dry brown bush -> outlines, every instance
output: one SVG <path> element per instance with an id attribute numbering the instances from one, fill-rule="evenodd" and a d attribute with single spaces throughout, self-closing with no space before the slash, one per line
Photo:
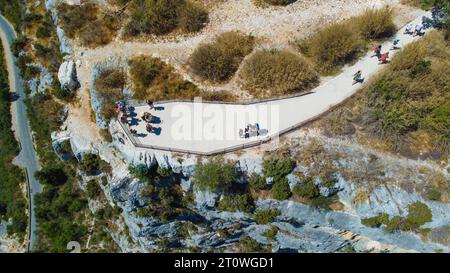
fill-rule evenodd
<path id="1" fill-rule="evenodd" d="M 305 59 L 295 54 L 288 51 L 272 50 L 261 50 L 250 56 L 243 66 L 240 75 L 243 81 L 245 87 L 254 97 L 263 98 L 286 95 L 305 91 L 317 85 L 319 81 L 319 76 L 311 67 Z"/>

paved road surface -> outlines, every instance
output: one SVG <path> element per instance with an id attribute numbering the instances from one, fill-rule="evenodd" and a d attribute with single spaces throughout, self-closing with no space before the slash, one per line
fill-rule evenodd
<path id="1" fill-rule="evenodd" d="M 13 129 L 21 145 L 21 149 L 20 153 L 16 159 L 16 163 L 20 166 L 26 169 L 28 175 L 29 187 L 31 198 L 30 223 L 30 239 L 28 247 L 28 252 L 33 249 L 36 239 L 35 233 L 36 227 L 36 220 L 34 210 L 34 195 L 37 193 L 42 191 L 42 188 L 38 181 L 34 178 L 34 173 L 39 169 L 39 165 L 33 143 L 28 120 L 26 114 L 26 107 L 24 103 L 25 94 L 24 93 L 22 80 L 19 74 L 19 71 L 15 64 L 15 59 L 10 50 L 10 46 L 16 35 L 14 29 L 4 17 L 0 15 L 0 34 L 5 54 L 10 84 L 10 88 L 11 92 L 15 92 L 19 95 L 19 99 L 12 103 L 12 117 Z"/>
<path id="2" fill-rule="evenodd" d="M 379 65 L 377 59 L 371 57 L 372 51 L 354 64 L 345 68 L 341 74 L 322 83 L 309 94 L 303 96 L 248 105 L 182 102 L 173 102 L 158 104 L 160 111 L 151 110 L 146 106 L 136 107 L 137 118 L 134 118 L 131 128 L 137 131 L 137 136 L 133 137 L 134 141 L 140 145 L 150 145 L 181 152 L 210 153 L 273 138 L 289 129 L 303 124 L 308 121 L 317 117 L 356 93 L 360 88 L 360 84 L 352 85 L 353 74 L 358 70 L 362 70 L 362 75 L 366 80 L 378 73 L 387 64 Z M 239 138 L 239 129 L 243 129 L 248 123 L 253 124 L 257 122 L 261 128 L 267 130 L 268 134 L 247 139 Z M 144 110 L 150 112 L 160 120 L 156 134 L 147 132 L 145 123 L 139 117 Z M 402 47 L 420 38 L 404 34 L 404 27 L 396 34 L 395 39 L 400 39 L 399 47 Z M 392 48 L 393 39 L 383 44 L 382 53 Z M 430 17 L 430 13 L 423 12 L 411 23 L 415 25 L 421 22 L 423 14 Z M 390 51 L 391 58 L 398 51 Z"/>

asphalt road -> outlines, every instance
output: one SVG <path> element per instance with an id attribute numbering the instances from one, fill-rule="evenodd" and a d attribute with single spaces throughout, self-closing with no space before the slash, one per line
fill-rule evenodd
<path id="1" fill-rule="evenodd" d="M 32 250 L 36 241 L 35 229 L 36 231 L 36 219 L 34 209 L 34 200 L 35 194 L 42 191 L 42 187 L 39 182 L 35 179 L 34 174 L 39 168 L 39 164 L 34 146 L 33 147 L 32 135 L 26 113 L 26 107 L 24 101 L 25 96 L 23 86 L 23 82 L 20 76 L 19 71 L 15 63 L 15 58 L 10 49 L 11 42 L 16 38 L 16 34 L 12 26 L 4 17 L 0 15 L 0 35 L 5 53 L 6 62 L 9 75 L 10 87 L 10 91 L 15 92 L 20 97 L 15 101 L 13 102 L 11 107 L 13 128 L 16 136 L 21 146 L 21 150 L 18 156 L 15 160 L 16 164 L 25 169 L 28 177 L 28 187 L 27 187 L 30 198 L 31 209 L 30 210 L 29 238 L 28 251 Z"/>

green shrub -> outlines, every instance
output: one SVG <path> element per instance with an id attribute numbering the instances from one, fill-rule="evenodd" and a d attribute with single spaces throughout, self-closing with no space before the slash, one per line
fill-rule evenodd
<path id="1" fill-rule="evenodd" d="M 74 38 L 83 27 L 84 25 L 97 19 L 98 7 L 95 3 L 88 1 L 82 1 L 80 5 L 70 5 L 64 2 L 59 3 L 56 8 L 58 15 L 58 19 L 61 26 L 64 31 L 65 35 L 70 38 Z"/>
<path id="2" fill-rule="evenodd" d="M 294 186 L 293 191 L 294 195 L 304 198 L 308 199 L 312 199 L 316 198 L 320 196 L 320 192 L 319 187 L 315 184 L 314 179 L 313 177 L 308 177 L 301 183 L 303 184 L 298 184 Z"/>
<path id="3" fill-rule="evenodd" d="M 251 56 L 246 61 L 243 66 L 240 75 L 243 81 L 244 86 L 254 97 L 263 98 L 275 96 L 279 96 L 301 92 L 313 87 L 318 84 L 319 80 L 318 74 L 314 71 L 305 59 L 295 54 L 288 51 L 272 50 L 259 50 Z"/>
<path id="4" fill-rule="evenodd" d="M 427 198 L 434 201 L 440 201 L 442 193 L 441 195 L 441 192 L 439 190 L 433 187 L 431 188 L 427 191 Z"/>
<path id="5" fill-rule="evenodd" d="M 192 54 L 188 62 L 194 73 L 204 79 L 216 82 L 219 82 L 227 80 L 234 75 L 245 56 L 249 54 L 253 49 L 255 41 L 253 37 L 244 35 L 238 32 L 226 32 L 217 37 L 213 43 L 200 45 Z"/>
<path id="6" fill-rule="evenodd" d="M 304 54 L 312 58 L 317 67 L 321 72 L 326 74 L 333 73 L 346 63 L 355 60 L 365 48 L 365 44 L 358 31 L 352 23 L 348 22 L 344 22 L 331 25 L 324 28 L 310 38 L 299 43 L 299 46 Z"/>
<path id="7" fill-rule="evenodd" d="M 149 216 L 155 217 L 166 223 L 171 220 L 175 219 L 178 215 L 185 215 L 189 212 L 182 207 L 182 198 L 183 196 L 180 185 L 176 183 L 156 183 L 152 184 L 147 182 L 146 188 L 143 190 L 142 195 L 148 199 L 146 206 L 138 209 L 138 215 L 142 217 Z"/>
<path id="8" fill-rule="evenodd" d="M 100 114 L 103 119 L 107 122 L 116 116 L 116 109 L 115 102 L 124 99 L 123 90 L 126 80 L 124 71 L 120 69 L 114 69 L 105 69 L 103 72 L 102 70 L 96 79 L 95 78 L 94 84 L 97 96 L 101 100 L 102 104 Z"/>
<path id="9" fill-rule="evenodd" d="M 270 240 L 275 240 L 279 229 L 275 226 L 271 226 L 270 229 L 267 230 L 261 234 L 263 236 Z"/>
<path id="10" fill-rule="evenodd" d="M 390 232 L 390 233 L 402 230 L 407 230 L 405 223 L 405 219 L 400 216 L 394 216 L 387 222 L 385 227 L 385 231 Z"/>
<path id="11" fill-rule="evenodd" d="M 186 32 L 199 31 L 209 19 L 206 11 L 198 5 L 186 0 L 154 0 L 150 1 L 146 0 L 133 0 L 130 5 L 130 18 L 124 29 L 127 36 L 136 36 L 142 34 L 151 34 L 160 35 L 167 34 L 178 28 Z"/>
<path id="12" fill-rule="evenodd" d="M 393 11 L 390 7 L 386 7 L 381 9 L 370 9 L 366 10 L 363 14 L 355 18 L 353 23 L 357 25 L 362 36 L 368 39 L 376 39 L 387 38 L 393 35 L 396 31 L 396 27 L 393 21 Z"/>
<path id="13" fill-rule="evenodd" d="M 208 20 L 208 14 L 206 10 L 197 4 L 189 1 L 185 1 L 184 5 L 179 9 L 179 18 L 178 25 L 181 30 L 185 32 L 195 32 L 199 31 L 204 27 Z"/>
<path id="14" fill-rule="evenodd" d="M 333 175 L 333 176 L 326 178 L 322 179 L 321 184 L 323 186 L 329 188 L 333 188 L 338 181 L 337 177 Z"/>
<path id="15" fill-rule="evenodd" d="M 268 158 L 263 161 L 263 173 L 265 177 L 273 177 L 274 181 L 278 181 L 282 180 L 289 174 L 293 171 L 296 165 L 295 161 L 291 159 L 280 159 L 272 157 Z"/>
<path id="16" fill-rule="evenodd" d="M 361 15 L 348 20 L 330 25 L 320 30 L 313 36 L 299 42 L 298 44 L 301 51 L 312 59 L 320 71 L 325 74 L 331 74 L 336 72 L 344 65 L 355 60 L 365 50 L 368 40 L 375 39 L 386 38 L 392 36 L 395 32 L 396 28 L 393 22 L 393 11 L 388 6 L 379 10 L 373 9 L 368 9 Z"/>
<path id="17" fill-rule="evenodd" d="M 383 139 L 390 139 L 398 148 L 408 142 L 409 135 L 419 130 L 431 137 L 435 151 L 447 154 L 450 150 L 450 135 L 448 130 L 450 123 L 450 106 L 448 102 L 450 98 L 450 67 L 442 61 L 445 55 L 450 53 L 450 47 L 440 32 L 432 32 L 423 39 L 404 47 L 391 61 L 391 65 L 368 85 L 364 94 L 364 105 L 359 119 L 369 133 Z"/>
<path id="18" fill-rule="evenodd" d="M 102 191 L 97 181 L 95 180 L 89 180 L 86 185 L 86 188 L 88 196 L 91 199 L 96 199 L 101 195 Z"/>
<path id="19" fill-rule="evenodd" d="M 361 223 L 366 226 L 368 226 L 374 228 L 379 227 L 382 225 L 387 225 L 389 222 L 389 214 L 383 213 L 381 215 L 381 213 L 376 216 L 368 218 L 361 219 Z"/>
<path id="20" fill-rule="evenodd" d="M 260 244 L 259 242 L 251 238 L 247 235 L 245 235 L 240 241 L 240 252 L 243 253 L 259 253 L 264 251 L 264 249 Z"/>
<path id="21" fill-rule="evenodd" d="M 62 2 L 57 5 L 58 18 L 61 26 L 65 33 L 70 38 L 79 38 L 82 45 L 89 47 L 95 47 L 105 45 L 109 43 L 112 40 L 116 33 L 120 28 L 119 18 L 117 16 L 109 14 L 109 11 L 104 11 L 100 9 L 98 5 L 90 1 L 82 1 L 80 5 L 72 5 Z"/>
<path id="22" fill-rule="evenodd" d="M 254 213 L 254 218 L 256 223 L 262 225 L 267 224 L 273 222 L 280 213 L 281 212 L 277 209 L 270 209 L 268 210 L 259 210 Z"/>
<path id="23" fill-rule="evenodd" d="M 116 18 L 109 15 L 103 15 L 102 19 L 98 19 L 93 21 L 88 22 L 79 30 L 78 35 L 80 39 L 81 45 L 93 48 L 96 47 L 105 45 L 111 42 L 116 33 L 119 29 L 119 23 L 114 19 Z"/>
<path id="24" fill-rule="evenodd" d="M 411 204 L 408 206 L 408 214 L 406 218 L 406 220 L 409 225 L 412 229 L 416 229 L 420 227 L 422 225 L 428 222 L 432 222 L 432 215 L 431 211 L 426 204 L 420 202 L 416 202 Z"/>
<path id="25" fill-rule="evenodd" d="M 88 175 L 94 175 L 101 171 L 105 172 L 109 172 L 108 171 L 107 163 L 100 158 L 97 154 L 91 154 L 91 153 L 83 156 L 83 157 L 79 162 L 79 167 L 81 171 Z"/>
<path id="26" fill-rule="evenodd" d="M 291 195 L 291 193 L 289 185 L 287 178 L 286 178 L 276 181 L 275 182 L 272 187 L 272 194 L 273 198 L 274 198 L 281 201 L 284 200 L 288 199 Z"/>
<path id="27" fill-rule="evenodd" d="M 150 177 L 150 169 L 144 164 L 139 164 L 137 165 L 130 165 L 128 168 L 129 171 L 131 175 L 138 179 L 145 181 L 149 179 Z"/>
<path id="28" fill-rule="evenodd" d="M 22 35 L 19 35 L 13 42 L 11 45 L 11 50 L 14 55 L 16 58 L 19 57 L 19 53 L 24 50 L 26 46 L 29 42 L 29 40 L 26 36 Z"/>
<path id="29" fill-rule="evenodd" d="M 36 37 L 40 39 L 47 38 L 48 38 L 51 36 L 53 28 L 54 27 L 52 23 L 50 15 L 47 14 L 46 19 L 46 21 L 42 22 L 36 31 Z"/>
<path id="30" fill-rule="evenodd" d="M 248 182 L 251 188 L 255 190 L 263 190 L 268 188 L 268 186 L 264 177 L 258 174 L 254 173 L 252 173 L 248 178 Z"/>
<path id="31" fill-rule="evenodd" d="M 235 212 L 235 211 L 250 212 L 254 209 L 254 201 L 250 194 L 246 193 L 244 194 L 236 194 L 226 195 L 221 198 L 218 203 L 217 208 L 219 210 Z"/>
<path id="32" fill-rule="evenodd" d="M 156 170 L 156 172 L 160 177 L 164 178 L 173 176 L 174 173 L 173 172 L 171 168 L 170 167 L 168 168 L 163 168 L 159 166 L 158 167 Z"/>
<path id="33" fill-rule="evenodd" d="M 195 85 L 190 82 L 185 80 L 175 72 L 173 68 L 162 61 L 160 59 L 142 55 L 129 60 L 129 73 L 131 78 L 132 86 L 134 93 L 134 98 L 141 100 L 146 99 L 154 101 L 169 99 L 192 99 L 201 94 L 199 89 Z"/>
<path id="34" fill-rule="evenodd" d="M 216 158 L 204 163 L 200 162 L 196 167 L 193 177 L 193 181 L 195 186 L 199 189 L 204 191 L 221 192 L 226 191 L 232 184 L 236 180 L 237 176 L 236 170 L 233 162 L 224 162 L 223 159 Z"/>
<path id="35" fill-rule="evenodd" d="M 365 225 L 373 228 L 383 226 L 385 231 L 389 232 L 417 230 L 419 229 L 419 227 L 428 222 L 432 221 L 432 217 L 431 210 L 424 204 L 420 202 L 416 202 L 408 205 L 408 214 L 406 218 L 399 216 L 395 216 L 390 219 L 388 213 L 383 213 L 373 217 L 361 219 L 361 223 Z"/>
<path id="36" fill-rule="evenodd" d="M 35 173 L 35 176 L 41 183 L 50 185 L 55 186 L 59 186 L 64 184 L 67 182 L 68 178 L 63 169 L 61 168 L 49 167 L 45 167 Z"/>

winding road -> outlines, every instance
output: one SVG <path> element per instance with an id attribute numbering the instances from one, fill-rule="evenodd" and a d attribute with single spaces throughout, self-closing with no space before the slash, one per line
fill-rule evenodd
<path id="1" fill-rule="evenodd" d="M 27 187 L 29 199 L 30 214 L 29 225 L 28 251 L 32 251 L 36 241 L 36 237 L 35 233 L 36 227 L 36 219 L 34 209 L 34 195 L 42 191 L 42 187 L 39 182 L 35 179 L 34 174 L 39 168 L 39 164 L 35 150 L 33 145 L 32 134 L 26 114 L 26 107 L 24 101 L 25 95 L 23 87 L 23 82 L 20 76 L 19 71 L 15 63 L 15 58 L 10 49 L 10 45 L 17 36 L 12 26 L 4 17 L 0 15 L 0 35 L 4 50 L 8 73 L 9 73 L 10 91 L 15 93 L 20 97 L 13 102 L 11 107 L 13 130 L 21 146 L 21 150 L 14 163 L 25 169 L 27 177 Z"/>

